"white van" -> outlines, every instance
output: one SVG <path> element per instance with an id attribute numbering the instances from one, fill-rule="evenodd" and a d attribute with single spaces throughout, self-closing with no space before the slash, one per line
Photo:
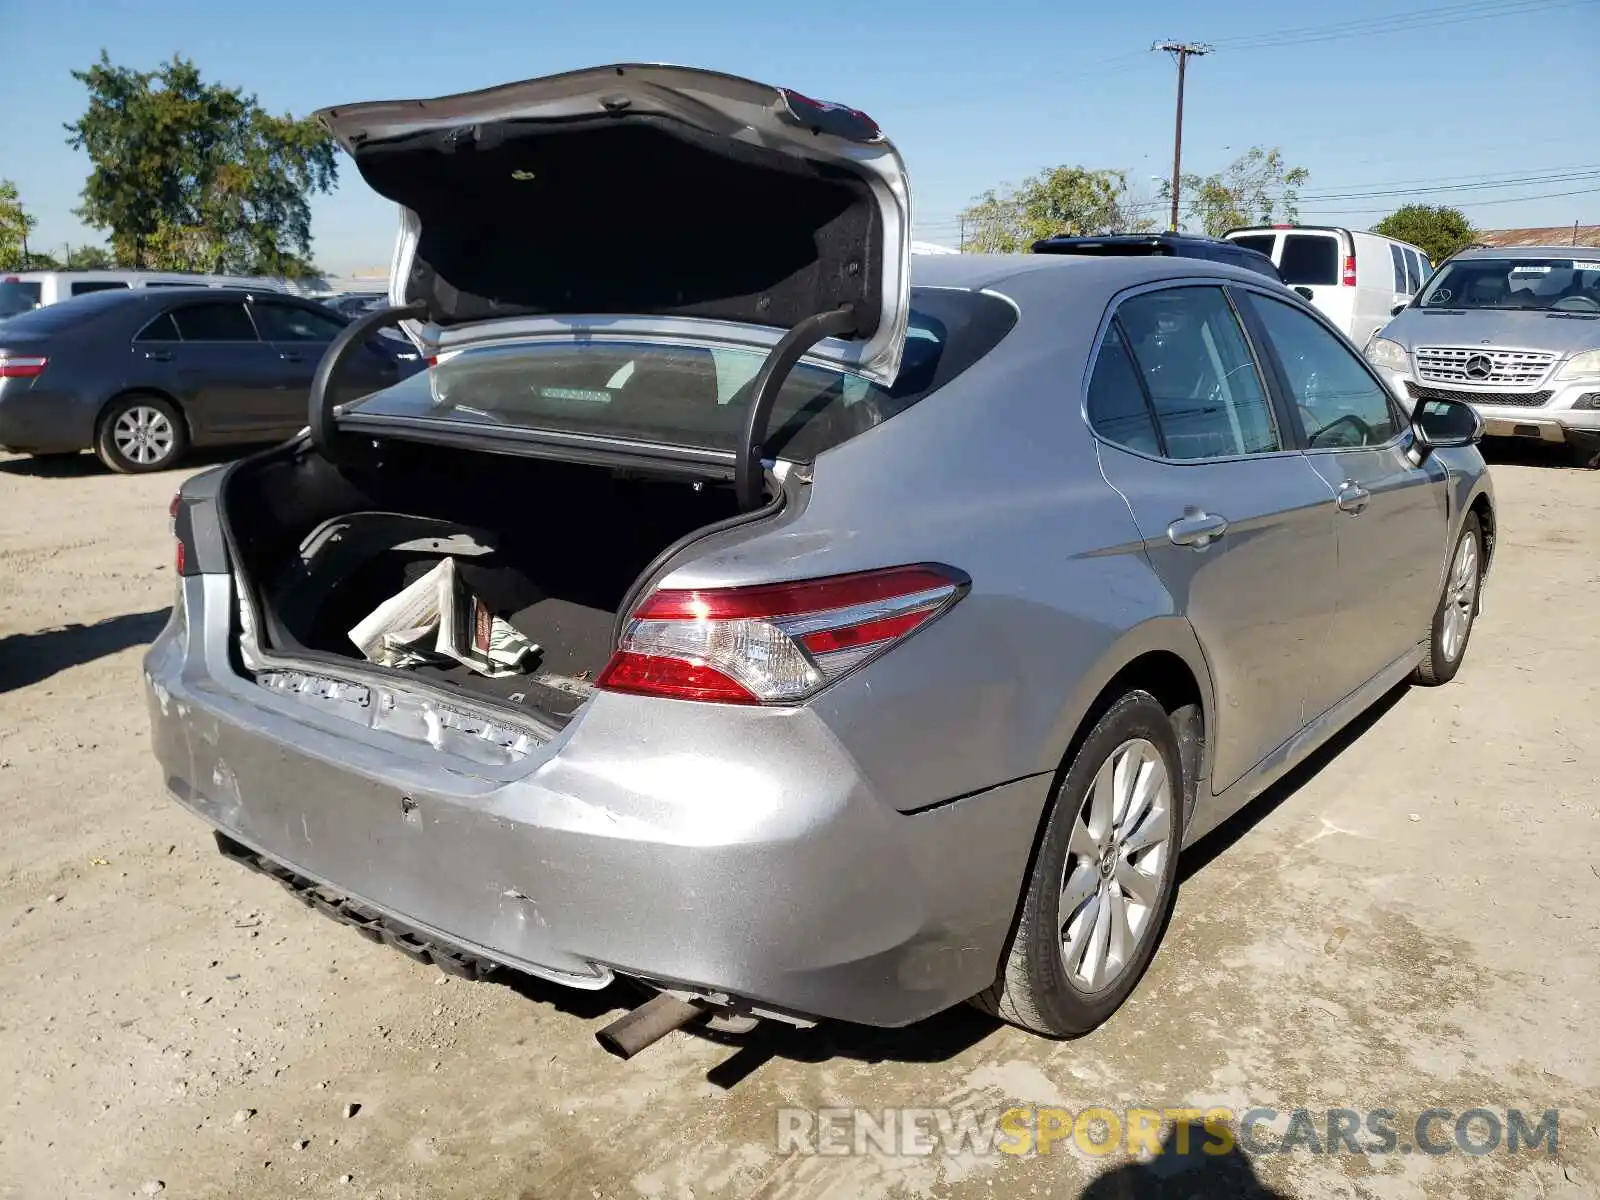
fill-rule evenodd
<path id="1" fill-rule="evenodd" d="M 1367 232 L 1335 227 L 1291 225 L 1275 225 L 1235 229 L 1222 236 L 1269 256 L 1277 266 L 1285 283 L 1305 296 L 1360 348 L 1391 319 L 1396 307 L 1410 302 L 1433 268 L 1425 253 L 1415 246 Z"/>
<path id="2" fill-rule="evenodd" d="M 77 296 L 98 291 L 135 288 L 212 287 L 242 287 L 257 290 L 284 291 L 281 283 L 267 278 L 129 270 L 51 271 L 39 270 L 0 274 L 0 319 Z"/>

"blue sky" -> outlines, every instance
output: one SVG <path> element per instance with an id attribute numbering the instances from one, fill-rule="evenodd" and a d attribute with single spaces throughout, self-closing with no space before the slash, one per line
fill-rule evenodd
<path id="1" fill-rule="evenodd" d="M 1153 196 L 1151 177 L 1169 172 L 1175 73 L 1168 56 L 1146 51 L 1155 39 L 1209 40 L 1216 52 L 1191 64 L 1185 122 L 1185 170 L 1214 171 L 1252 145 L 1278 146 L 1311 172 L 1300 217 L 1362 227 L 1412 196 L 1348 196 L 1436 184 L 1482 228 L 1600 222 L 1600 146 L 1593 135 L 1600 103 L 1593 49 L 1600 41 L 1598 0 L 1354 0 L 1337 8 L 1244 0 L 1208 11 L 1178 2 L 1067 5 L 1029 0 L 766 3 L 611 1 L 605 4 L 441 0 L 281 0 L 269 5 L 192 0 L 0 0 L 0 29 L 12 51 L 0 76 L 0 176 L 14 180 L 37 223 L 35 249 L 100 239 L 71 216 L 90 164 L 65 144 L 62 125 L 81 115 L 86 95 L 68 71 L 89 65 L 104 47 L 116 63 L 148 69 L 176 52 L 195 59 L 205 76 L 255 93 L 270 110 L 302 114 L 334 102 L 442 94 L 609 61 L 669 61 L 735 72 L 864 109 L 896 140 L 911 169 L 918 237 L 955 244 L 959 209 L 985 189 L 1060 163 L 1128 169 L 1136 191 Z M 339 273 L 386 262 L 395 227 L 393 207 L 369 193 L 346 160 L 337 193 L 314 200 L 315 259 Z"/>

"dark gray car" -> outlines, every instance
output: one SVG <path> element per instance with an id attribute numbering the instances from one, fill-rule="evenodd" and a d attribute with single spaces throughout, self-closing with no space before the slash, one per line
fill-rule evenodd
<path id="1" fill-rule="evenodd" d="M 138 290 L 101 292 L 25 313 L 0 323 L 0 446 L 31 454 L 57 454 L 92 449 L 107 466 L 122 473 L 152 471 L 174 465 L 190 446 L 269 441 L 289 436 L 305 426 L 312 376 L 329 342 L 346 326 L 348 320 L 320 305 L 287 296 L 207 288 L 193 291 Z M 340 391 L 351 399 L 399 381 L 423 364 L 409 345 L 374 337 L 367 351 L 354 359 Z"/>

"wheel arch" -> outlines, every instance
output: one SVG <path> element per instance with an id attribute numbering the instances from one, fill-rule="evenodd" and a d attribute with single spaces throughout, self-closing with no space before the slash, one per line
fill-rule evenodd
<path id="1" fill-rule="evenodd" d="M 1469 504 L 1466 511 L 1478 517 L 1483 537 L 1483 572 L 1487 573 L 1492 563 L 1497 542 L 1497 523 L 1494 502 L 1487 491 L 1479 490 Z"/>
<path id="2" fill-rule="evenodd" d="M 1142 690 L 1151 693 L 1174 718 L 1184 762 L 1184 812 L 1186 825 L 1200 799 L 1206 797 L 1214 751 L 1215 705 L 1213 681 L 1198 638 L 1188 620 L 1174 616 L 1150 620 L 1129 631 L 1083 676 L 1058 722 L 1054 743 L 1060 756 L 1056 779 L 1065 772 L 1083 741 L 1106 710 L 1127 691 Z"/>
<path id="3" fill-rule="evenodd" d="M 121 387 L 104 398 L 97 409 L 94 421 L 94 436 L 98 439 L 101 428 L 111 407 L 119 401 L 133 397 L 146 396 L 157 398 L 171 405 L 183 421 L 190 443 L 194 441 L 195 432 L 191 415 L 179 397 L 164 388 L 145 385 Z"/>

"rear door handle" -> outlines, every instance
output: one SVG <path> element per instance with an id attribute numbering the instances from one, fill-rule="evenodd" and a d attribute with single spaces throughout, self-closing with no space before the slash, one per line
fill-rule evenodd
<path id="1" fill-rule="evenodd" d="M 1371 497 L 1370 492 L 1352 480 L 1346 480 L 1340 486 L 1337 492 L 1337 503 L 1342 511 L 1355 515 L 1361 513 L 1367 506 Z"/>
<path id="2" fill-rule="evenodd" d="M 284 361 L 294 363 L 298 363 L 303 361 L 302 357 L 299 353 L 293 352 L 280 352 L 279 358 Z"/>
<path id="3" fill-rule="evenodd" d="M 171 361 L 171 353 L 167 351 L 156 351 L 148 350 L 143 352 L 143 357 L 148 360 L 160 362 L 167 362 Z"/>
<path id="4" fill-rule="evenodd" d="M 1167 534 L 1173 545 L 1189 547 L 1198 550 L 1204 549 L 1228 530 L 1228 521 L 1220 516 L 1197 511 L 1174 521 L 1168 526 Z"/>

